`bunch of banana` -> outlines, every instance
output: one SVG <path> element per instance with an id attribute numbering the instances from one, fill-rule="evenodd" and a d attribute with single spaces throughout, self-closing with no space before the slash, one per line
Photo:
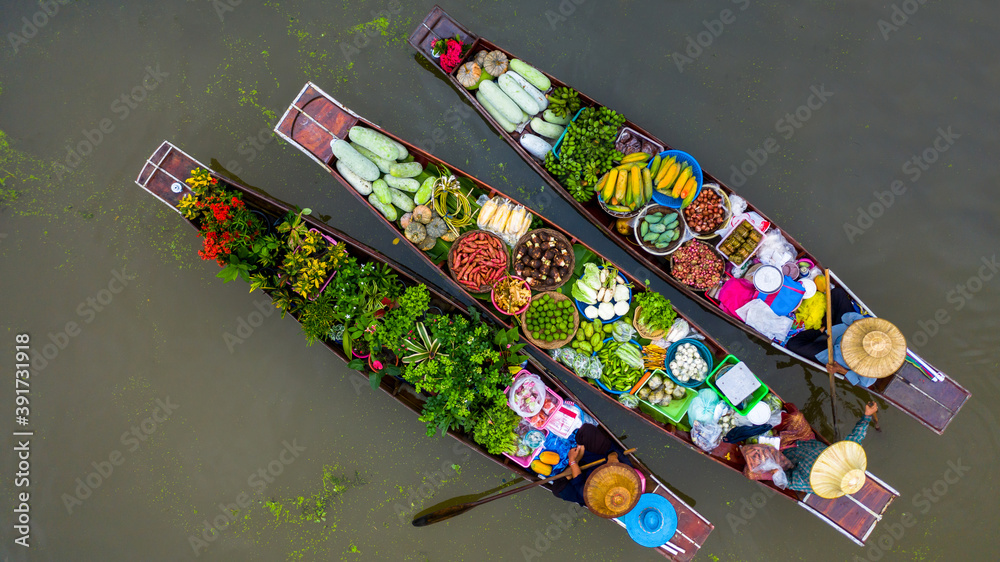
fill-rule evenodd
<path id="1" fill-rule="evenodd" d="M 697 188 L 697 178 L 694 173 L 694 169 L 686 162 L 679 162 L 674 155 L 660 161 L 660 156 L 656 156 L 651 167 L 655 189 L 661 193 L 670 197 L 682 199 L 681 209 L 688 206 L 694 198 Z"/>
<path id="2" fill-rule="evenodd" d="M 608 209 L 612 211 L 626 213 L 636 210 L 646 204 L 652 196 L 653 184 L 651 171 L 646 167 L 650 155 L 642 152 L 636 152 L 623 157 L 619 165 L 613 168 L 600 179 L 595 186 L 595 190 Z"/>

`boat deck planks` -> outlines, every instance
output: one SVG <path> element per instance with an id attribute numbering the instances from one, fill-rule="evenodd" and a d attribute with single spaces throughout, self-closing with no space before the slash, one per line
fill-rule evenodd
<path id="1" fill-rule="evenodd" d="M 717 305 L 703 295 L 678 282 L 668 273 L 669 263 L 667 259 L 653 255 L 641 250 L 631 237 L 620 235 L 614 228 L 614 219 L 605 213 L 593 199 L 586 205 L 576 201 L 546 169 L 517 142 L 523 131 L 508 132 L 482 107 L 472 91 L 462 87 L 453 74 L 446 78 L 514 150 L 518 155 L 583 215 L 641 264 L 690 298 L 745 332 L 768 343 L 772 342 L 741 321 L 721 311 Z M 922 393 L 898 386 L 887 391 L 875 384 L 869 391 L 886 400 L 936 433 L 941 434 L 971 394 L 942 372 L 945 380 L 938 383 L 929 383 Z M 510 59 L 519 57 L 497 45 L 468 31 L 436 5 L 410 38 L 410 45 L 440 70 L 430 51 L 432 34 L 426 30 L 427 25 L 436 29 L 454 29 L 465 37 L 475 40 L 470 56 L 480 49 L 503 51 Z M 810 258 L 820 267 L 821 262 L 786 232 L 781 232 L 796 249 L 800 258 Z M 668 149 L 672 147 L 633 122 L 627 120 L 624 124 Z M 704 181 L 717 183 L 728 194 L 736 193 L 724 183 L 703 169 Z M 602 105 L 579 91 L 582 107 Z M 540 69 L 550 79 L 553 87 L 570 86 Z M 808 365 L 825 372 L 825 367 L 810 359 L 803 359 Z M 756 212 L 768 220 L 766 214 L 747 201 L 747 210 Z M 953 400 L 949 396 L 956 392 L 966 398 Z M 789 353 L 783 346 L 772 344 L 779 350 Z M 935 401 L 944 402 L 944 408 Z"/>
<path id="2" fill-rule="evenodd" d="M 136 179 L 137 184 L 175 210 L 182 196 L 191 191 L 187 188 L 180 194 L 175 194 L 169 187 L 174 183 L 186 179 L 194 168 L 203 168 L 229 187 L 241 192 L 245 201 L 276 218 L 284 216 L 292 207 L 258 191 L 223 177 L 165 140 L 146 163 Z M 672 504 L 678 515 L 678 533 L 671 539 L 669 548 L 661 547 L 656 550 L 662 555 L 678 562 L 691 561 L 714 528 L 712 524 L 665 486 L 638 457 L 629 454 L 629 460 L 645 474 L 648 492 L 663 496 Z M 341 232 L 309 216 L 303 216 L 304 220 L 312 227 L 346 244 L 353 253 L 391 266 L 404 278 L 427 285 L 434 301 L 454 310 L 465 311 L 464 307 L 441 293 L 425 280 L 405 267 L 390 262 L 385 257 Z M 419 416 L 425 401 L 407 382 L 389 376 L 382 376 L 379 389 Z M 544 382 L 562 396 L 577 404 L 596 421 L 605 434 L 622 449 L 627 449 L 624 443 L 556 377 L 536 363 L 531 363 L 533 372 L 537 372 Z M 536 475 L 504 456 L 489 454 L 467 436 L 455 431 L 448 431 L 449 435 L 527 481 L 535 481 Z M 323 341 L 324 346 L 346 362 L 347 358 L 342 347 Z M 308 134 L 315 131 L 309 128 L 296 129 Z M 674 552 L 678 546 L 684 552 Z"/>
<path id="3" fill-rule="evenodd" d="M 342 186 L 394 232 L 398 232 L 393 225 L 347 182 L 328 161 L 322 161 L 319 154 L 313 153 L 296 138 L 284 135 L 281 130 L 292 130 L 288 124 L 295 107 L 331 107 L 326 104 L 319 105 L 314 103 L 317 95 L 329 98 L 329 103 L 357 117 L 354 113 L 313 84 L 308 82 L 275 128 L 286 140 L 326 168 Z M 696 452 L 708 456 L 715 461 L 734 470 L 742 471 L 745 462 L 735 445 L 722 444 L 710 453 L 705 453 L 694 444 L 688 432 L 672 424 L 662 424 L 643 412 L 629 409 L 594 385 L 583 384 L 593 395 L 614 405 L 623 411 L 642 420 L 658 431 L 665 433 Z M 376 129 L 404 145 L 415 159 L 425 165 L 432 163 L 445 166 L 457 175 L 469 178 L 478 188 L 491 195 L 498 194 L 517 202 L 465 172 L 449 164 L 363 118 L 358 117 L 358 124 Z M 821 517 L 846 535 L 851 536 L 850 527 L 861 516 L 845 508 L 833 513 L 834 518 Z M 427 255 L 404 237 L 400 237 L 401 243 L 408 245 L 420 259 L 433 268 L 437 268 L 448 283 L 463 293 L 465 289 L 452 280 L 445 270 L 446 266 L 434 263 Z M 716 357 L 728 354 L 723 347 L 680 310 L 676 310 L 678 318 L 685 318 L 693 328 L 706 335 L 705 343 Z M 759 483 L 794 501 L 801 503 L 806 494 L 777 488 L 771 481 L 759 481 Z M 531 211 L 539 218 L 547 222 L 546 226 L 564 234 L 573 242 L 586 246 L 599 256 L 600 254 L 536 212 Z M 478 302 L 481 310 L 501 323 L 509 325 L 509 320 L 502 317 L 493 309 Z M 554 363 L 560 371 L 581 381 L 579 376 L 558 363 Z M 623 274 L 633 283 L 640 286 L 644 284 L 623 270 Z M 310 135 L 306 139 L 312 146 L 318 146 L 318 141 Z M 867 509 L 884 509 L 884 505 L 871 505 Z M 323 139 L 328 144 L 329 136 Z M 318 120 L 322 119 L 317 115 L 313 115 Z M 855 506 L 855 511 L 863 511 Z M 326 118 L 335 118 L 328 114 Z"/>

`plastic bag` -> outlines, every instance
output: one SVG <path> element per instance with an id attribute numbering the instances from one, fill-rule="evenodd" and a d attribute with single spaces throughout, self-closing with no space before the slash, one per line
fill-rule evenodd
<path id="1" fill-rule="evenodd" d="M 693 441 L 698 447 L 707 452 L 714 450 L 722 442 L 722 430 L 719 425 L 712 423 L 703 423 L 695 421 L 691 430 L 691 437 Z"/>
<path id="2" fill-rule="evenodd" d="M 734 194 L 730 194 L 729 198 L 731 206 L 731 210 L 733 215 L 737 215 L 742 214 L 746 210 L 747 204 L 745 200 L 741 197 Z"/>
<path id="3" fill-rule="evenodd" d="M 716 406 L 721 402 L 718 396 L 711 388 L 700 390 L 696 396 L 691 400 L 688 412 L 689 420 L 693 423 L 714 423 L 717 418 L 715 417 Z"/>
<path id="4" fill-rule="evenodd" d="M 618 396 L 618 401 L 622 404 L 631 409 L 636 409 L 639 405 L 639 398 L 632 394 L 625 393 Z"/>
<path id="5" fill-rule="evenodd" d="M 780 268 L 784 264 L 794 259 L 796 255 L 796 250 L 784 237 L 778 229 L 772 229 L 765 234 L 758 250 L 756 256 L 762 263 L 775 266 Z"/>
<path id="6" fill-rule="evenodd" d="M 749 478 L 755 480 L 772 480 L 781 488 L 787 487 L 787 476 L 784 471 L 792 468 L 792 463 L 779 451 L 770 445 L 742 445 L 739 450 L 747 462 L 743 473 Z"/>
<path id="7" fill-rule="evenodd" d="M 552 358 L 568 367 L 573 367 L 573 361 L 578 354 L 575 350 L 570 347 L 563 347 L 550 351 Z"/>
<path id="8" fill-rule="evenodd" d="M 603 372 L 603 366 L 600 360 L 597 356 L 592 356 L 587 358 L 588 361 L 584 371 L 581 375 L 587 378 L 595 379 L 600 379 Z"/>
<path id="9" fill-rule="evenodd" d="M 477 216 L 477 225 L 480 229 L 488 231 L 502 238 L 508 246 L 514 247 L 521 236 L 527 232 L 530 227 L 533 216 L 530 211 L 521 205 L 517 205 L 504 197 L 498 195 L 491 199 L 482 194 L 475 202 L 487 213 L 481 211 Z"/>
<path id="10" fill-rule="evenodd" d="M 619 343 L 626 343 L 633 339 L 634 335 L 637 333 L 632 325 L 624 321 L 620 320 L 613 325 L 612 337 Z"/>

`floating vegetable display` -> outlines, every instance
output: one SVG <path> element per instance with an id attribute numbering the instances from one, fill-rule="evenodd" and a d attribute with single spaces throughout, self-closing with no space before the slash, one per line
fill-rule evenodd
<path id="1" fill-rule="evenodd" d="M 584 267 L 584 274 L 575 283 L 572 289 L 573 297 L 579 302 L 589 306 L 583 308 L 584 314 L 589 321 L 599 317 L 605 324 L 616 320 L 628 312 L 630 306 L 629 289 L 624 277 L 615 269 L 610 267 L 600 268 L 595 264 L 587 263 Z M 592 315 L 596 306 L 596 314 Z"/>
<path id="2" fill-rule="evenodd" d="M 525 314 L 525 335 L 530 337 L 533 341 L 556 347 L 560 347 L 566 343 L 575 335 L 576 325 L 578 321 L 577 313 L 572 304 L 566 297 L 561 298 L 553 297 L 554 293 L 544 293 L 533 298 Z"/>
<path id="3" fill-rule="evenodd" d="M 676 246 L 684 231 L 684 224 L 678 212 L 662 207 L 654 207 L 650 209 L 657 212 L 647 213 L 637 225 L 636 238 L 643 249 L 655 253 L 665 252 Z"/>
<path id="4" fill-rule="evenodd" d="M 689 343 L 681 343 L 678 347 L 673 359 L 668 366 L 672 375 L 681 382 L 686 383 L 690 381 L 700 382 L 706 379 L 708 372 L 708 365 L 699 352 L 698 348 L 694 345 Z"/>
<path id="5" fill-rule="evenodd" d="M 475 62 L 470 61 L 459 67 L 455 78 L 465 87 L 470 90 L 475 89 L 479 84 L 482 79 L 490 79 L 488 72 L 484 78 L 481 66 Z"/>
<path id="6" fill-rule="evenodd" d="M 449 270 L 452 276 L 457 282 L 473 292 L 485 292 L 491 289 L 493 283 L 502 277 L 507 270 L 508 258 L 503 242 L 494 235 L 481 231 L 470 231 L 457 239 L 453 244 L 448 255 Z"/>
<path id="7" fill-rule="evenodd" d="M 603 346 L 603 340 L 609 336 L 613 330 L 613 324 L 602 324 L 600 320 L 593 320 L 595 321 L 581 323 L 571 344 L 571 347 L 576 350 L 589 355 L 595 351 L 599 351 Z"/>
<path id="8" fill-rule="evenodd" d="M 731 231 L 722 241 L 718 247 L 719 251 L 725 255 L 729 261 L 736 265 L 740 265 L 753 255 L 763 238 L 763 234 L 751 225 L 748 221 L 744 220 Z"/>
<path id="9" fill-rule="evenodd" d="M 482 229 L 493 233 L 504 239 L 512 247 L 528 230 L 534 217 L 524 206 L 512 204 L 508 199 L 498 195 L 483 203 L 476 220 L 476 224 Z M 519 276 L 524 276 L 523 272 L 516 272 Z"/>
<path id="10" fill-rule="evenodd" d="M 507 56 L 502 51 L 496 50 L 486 53 L 483 57 L 482 69 L 484 70 L 493 77 L 499 77 L 508 71 L 509 63 Z"/>
<path id="11" fill-rule="evenodd" d="M 618 353 L 620 347 L 630 347 L 638 351 L 634 343 L 621 343 L 612 340 L 604 342 L 603 347 L 596 352 L 604 367 L 600 381 L 607 387 L 615 391 L 626 392 L 636 384 L 643 373 L 641 369 L 633 368 L 622 360 Z"/>
<path id="12" fill-rule="evenodd" d="M 706 234 L 714 232 L 722 226 L 726 219 L 727 213 L 723 205 L 722 199 L 716 191 L 706 187 L 693 201 L 690 205 L 683 210 L 684 216 L 688 226 L 693 232 L 700 234 Z"/>
<path id="13" fill-rule="evenodd" d="M 534 290 L 549 290 L 563 285 L 571 276 L 575 263 L 575 259 L 572 247 L 564 235 L 552 229 L 537 229 L 522 236 L 513 250 L 513 266 L 515 274 L 524 278 Z"/>
<path id="14" fill-rule="evenodd" d="M 724 265 L 722 258 L 709 246 L 697 240 L 691 240 L 683 245 L 671 255 L 671 275 L 679 281 L 697 289 L 706 290 L 716 286 L 721 282 Z"/>
<path id="15" fill-rule="evenodd" d="M 500 311 L 509 314 L 516 314 L 523 310 L 531 300 L 531 290 L 524 280 L 517 277 L 507 276 L 495 283 L 492 290 L 492 298 L 495 305 Z"/>

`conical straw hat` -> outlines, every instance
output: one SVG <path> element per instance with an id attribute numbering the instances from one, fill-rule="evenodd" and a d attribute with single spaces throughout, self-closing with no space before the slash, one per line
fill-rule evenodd
<path id="1" fill-rule="evenodd" d="M 822 452 L 812 467 L 810 474 L 810 486 L 817 495 L 826 499 L 835 499 L 846 494 L 852 494 L 860 490 L 865 483 L 867 462 L 866 455 L 860 444 L 852 441 L 841 441 L 832 445 Z"/>
<path id="2" fill-rule="evenodd" d="M 587 479 L 584 488 L 584 499 L 587 506 L 593 513 L 604 518 L 614 518 L 619 517 L 629 512 L 640 499 L 640 483 L 639 478 L 634 469 L 621 463 L 610 462 L 594 470 Z"/>
<path id="3" fill-rule="evenodd" d="M 871 378 L 882 378 L 892 375 L 901 368 L 906 358 L 907 348 L 905 337 L 891 322 L 878 318 L 865 318 L 856 321 L 847 328 L 841 340 L 841 351 L 848 366 L 860 376 Z"/>

